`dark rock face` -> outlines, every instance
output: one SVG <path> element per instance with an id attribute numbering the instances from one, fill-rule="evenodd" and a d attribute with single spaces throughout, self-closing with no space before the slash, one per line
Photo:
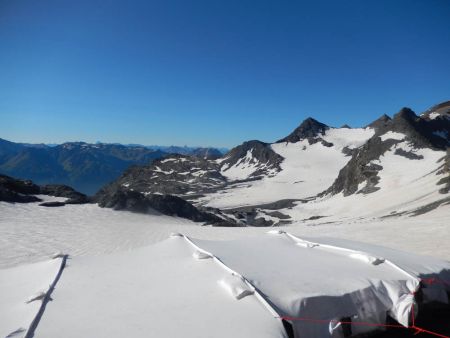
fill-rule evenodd
<path id="1" fill-rule="evenodd" d="M 394 154 L 405 157 L 409 159 L 415 160 L 419 160 L 423 159 L 423 157 L 422 155 L 418 155 L 410 151 L 406 151 L 400 148 L 397 148 L 394 153 Z"/>
<path id="2" fill-rule="evenodd" d="M 65 202 L 58 202 L 56 203 L 71 204 L 77 204 L 88 203 L 89 201 L 87 196 L 76 191 L 70 187 L 62 185 L 54 185 L 40 186 L 35 184 L 29 180 L 22 180 L 3 175 L 0 175 L 0 201 L 24 203 L 41 201 L 42 200 L 33 195 L 45 195 L 59 197 L 67 197 L 69 200 Z M 44 204 L 48 204 L 46 201 Z M 50 205 L 43 205 L 48 206 Z"/>
<path id="3" fill-rule="evenodd" d="M 0 201 L 15 203 L 16 202 L 20 203 L 37 202 L 42 200 L 34 196 L 31 195 L 35 194 L 39 194 L 40 190 L 39 186 L 35 185 L 31 181 L 27 180 L 18 180 L 4 175 L 0 175 Z"/>
<path id="4" fill-rule="evenodd" d="M 416 148 L 432 148 L 445 150 L 449 144 L 446 139 L 436 135 L 436 132 L 443 131 L 450 131 L 450 121 L 446 119 L 442 119 L 429 120 L 425 118 L 417 116 L 410 108 L 403 108 L 396 114 L 395 114 L 393 119 L 389 121 L 383 126 L 378 127 L 375 135 L 379 136 L 389 131 L 402 133 L 406 135 L 407 140 L 413 144 Z"/>
<path id="5" fill-rule="evenodd" d="M 378 172 L 382 167 L 369 162 L 377 159 L 399 141 L 390 139 L 382 142 L 380 137 L 372 137 L 365 145 L 355 151 L 350 160 L 340 171 L 337 178 L 334 182 L 332 186 L 320 195 L 331 194 L 336 194 L 343 192 L 344 196 L 350 195 L 358 191 L 358 185 L 366 181 L 366 186 L 360 193 L 369 193 L 377 190 L 375 186 L 379 182 Z"/>
<path id="6" fill-rule="evenodd" d="M 313 139 L 324 133 L 330 127 L 310 117 L 301 123 L 301 125 L 294 130 L 291 134 L 284 138 L 276 142 L 277 143 L 287 142 L 294 143 L 304 139 L 307 139 L 313 141 Z"/>
<path id="7" fill-rule="evenodd" d="M 405 134 L 408 140 L 418 148 L 424 148 L 428 147 L 435 148 L 442 148 L 443 144 L 433 133 L 433 131 L 426 121 L 417 116 L 410 108 L 402 108 L 394 117 L 391 122 L 386 127 L 379 130 L 379 134 L 381 134 L 389 131 L 398 132 Z"/>
<path id="8" fill-rule="evenodd" d="M 175 215 L 196 221 L 209 223 L 215 226 L 242 226 L 248 224 L 244 222 L 236 222 L 233 214 L 210 208 L 197 208 L 189 202 L 203 195 L 215 192 L 226 187 L 230 182 L 222 173 L 236 164 L 252 165 L 255 169 L 245 181 L 258 179 L 269 172 L 273 173 L 280 169 L 279 165 L 283 159 L 271 149 L 270 145 L 259 141 L 249 141 L 233 149 L 218 161 L 195 156 L 173 155 L 155 161 L 149 165 L 143 166 L 134 166 L 125 171 L 120 178 L 104 187 L 94 196 L 93 201 L 99 203 L 99 206 L 145 213 L 157 211 L 169 215 Z M 271 222 L 251 217 L 252 225 L 267 225 Z M 240 180 L 232 182 L 243 182 Z"/>
<path id="9" fill-rule="evenodd" d="M 437 105 L 431 108 L 421 115 L 421 118 L 427 121 L 434 135 L 439 137 L 444 144 L 448 147 L 450 146 L 450 101 L 448 101 Z"/>
<path id="10" fill-rule="evenodd" d="M 332 147 L 334 144 L 330 142 L 324 141 L 326 140 L 321 140 L 321 144 L 326 147 Z"/>
<path id="11" fill-rule="evenodd" d="M 68 186 L 64 185 L 45 185 L 40 187 L 40 194 L 47 195 L 57 197 L 64 197 L 69 199 L 64 204 L 81 204 L 89 202 L 89 198 L 85 195 L 79 192 Z"/>
<path id="12" fill-rule="evenodd" d="M 258 179 L 269 172 L 275 172 L 280 170 L 279 165 L 283 159 L 271 149 L 270 145 L 259 141 L 250 141 L 232 149 L 221 161 L 212 160 L 201 157 L 181 155 L 172 155 L 156 160 L 148 165 L 131 167 L 127 170 L 116 180 L 100 189 L 95 198 L 97 200 L 104 195 L 110 195 L 119 190 L 128 190 L 146 194 L 157 194 L 178 196 L 187 200 L 191 200 L 226 187 L 229 181 L 222 173 L 236 164 L 250 162 L 255 167 L 255 171 L 249 176 L 248 180 Z M 250 151 L 251 159 L 247 156 Z"/>
<path id="13" fill-rule="evenodd" d="M 136 191 L 141 193 L 185 196 L 193 196 L 214 191 L 225 186 L 227 179 L 220 174 L 220 167 L 217 162 L 195 157 L 180 155 L 174 155 L 155 161 L 152 164 L 144 166 L 134 166 L 125 171 L 117 180 L 100 189 L 96 195 L 96 199 L 105 194 L 110 194 L 115 191 L 121 189 Z"/>
<path id="14" fill-rule="evenodd" d="M 430 108 L 421 115 L 423 117 L 427 119 L 431 119 L 431 114 L 437 114 L 441 116 L 442 117 L 450 117 L 450 101 L 446 101 L 436 105 Z"/>
<path id="15" fill-rule="evenodd" d="M 20 180 L 4 175 L 0 175 L 0 186 L 14 191 L 21 194 L 27 194 L 25 195 L 35 194 L 39 194 L 40 192 L 40 187 L 29 180 Z"/>
<path id="16" fill-rule="evenodd" d="M 63 202 L 43 202 L 45 203 L 40 203 L 39 206 L 50 207 L 60 207 L 65 205 L 67 203 Z"/>
<path id="17" fill-rule="evenodd" d="M 356 150 L 357 149 L 351 148 L 347 147 L 349 146 L 344 146 L 346 147 L 343 147 L 342 152 L 344 154 L 347 156 L 352 156 Z"/>
<path id="18" fill-rule="evenodd" d="M 252 177 L 258 177 L 262 175 L 266 175 L 271 171 L 279 172 L 281 170 L 280 163 L 285 159 L 273 151 L 269 144 L 256 140 L 248 141 L 232 149 L 224 156 L 224 159 L 221 163 L 221 169 L 225 171 L 236 164 L 245 163 L 253 164 L 255 167 L 255 171 L 249 175 Z M 251 160 L 247 159 L 247 154 L 251 154 Z"/>
<path id="19" fill-rule="evenodd" d="M 365 127 L 368 127 L 376 129 L 383 128 L 387 126 L 390 123 L 391 119 L 388 115 L 384 114 L 382 116 Z"/>
<path id="20" fill-rule="evenodd" d="M 116 210 L 126 210 L 134 212 L 154 214 L 159 213 L 171 216 L 176 216 L 189 219 L 196 222 L 204 222 L 215 225 L 220 225 L 233 226 L 233 224 L 224 219 L 210 213 L 200 210 L 188 202 L 176 196 L 168 195 L 149 194 L 147 195 L 134 191 L 118 189 L 110 194 L 103 194 L 96 197 L 96 201 L 100 207 L 112 208 Z"/>
<path id="21" fill-rule="evenodd" d="M 196 222 L 204 222 L 218 226 L 236 226 L 236 223 L 216 210 L 202 209 L 197 208 L 187 201 L 205 193 L 213 192 L 226 185 L 226 178 L 220 174 L 220 165 L 215 161 L 197 157 L 180 155 L 173 155 L 162 159 L 158 160 L 147 166 L 135 166 L 130 168 L 117 180 L 103 187 L 93 198 L 93 202 L 98 203 L 100 207 L 112 208 L 119 210 L 125 210 L 142 213 L 158 213 L 186 218 Z"/>
<path id="22" fill-rule="evenodd" d="M 27 195 L 22 195 L 14 191 L 7 189 L 3 187 L 0 187 L 0 201 L 3 201 L 13 203 L 23 203 L 38 202 L 42 200 L 36 197 L 37 196 Z"/>

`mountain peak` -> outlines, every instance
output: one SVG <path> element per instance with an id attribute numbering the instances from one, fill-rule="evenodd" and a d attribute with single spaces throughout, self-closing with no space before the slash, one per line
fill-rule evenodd
<path id="1" fill-rule="evenodd" d="M 276 142 L 278 143 L 285 142 L 289 142 L 294 143 L 304 139 L 313 138 L 323 133 L 330 128 L 326 125 L 318 121 L 311 117 L 308 117 L 290 134 L 286 137 Z"/>
<path id="2" fill-rule="evenodd" d="M 378 129 L 387 125 L 391 120 L 391 119 L 388 115 L 384 114 L 382 116 L 377 119 L 366 126 L 371 128 Z"/>
<path id="3" fill-rule="evenodd" d="M 403 107 L 399 112 L 394 115 L 394 120 L 403 119 L 410 121 L 416 120 L 417 116 L 413 110 L 407 107 Z"/>

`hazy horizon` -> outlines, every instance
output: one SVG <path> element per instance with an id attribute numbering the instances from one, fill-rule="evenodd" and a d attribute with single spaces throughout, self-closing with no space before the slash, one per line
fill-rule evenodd
<path id="1" fill-rule="evenodd" d="M 250 139 L 245 139 L 238 143 L 227 146 L 206 144 L 190 144 L 186 143 L 174 144 L 170 143 L 166 144 L 150 143 L 149 144 L 130 141 L 125 141 L 121 142 L 112 140 L 112 141 L 99 140 L 95 139 L 95 135 L 91 138 L 87 140 L 85 139 L 64 139 L 60 141 L 52 141 L 48 142 L 42 141 L 26 141 L 13 139 L 9 139 L 0 135 L 0 139 L 5 139 L 5 140 L 17 143 L 42 144 L 50 146 L 55 145 L 59 145 L 65 143 L 71 143 L 82 142 L 90 144 L 97 144 L 95 143 L 107 144 L 136 145 L 150 147 L 177 147 L 200 148 L 200 147 L 207 148 L 216 148 L 220 150 L 230 149 Z M 402 108 L 407 106 L 403 106 L 393 113 L 383 113 L 373 117 L 372 119 L 367 121 L 364 125 L 356 126 L 349 125 L 352 128 L 361 128 L 369 124 L 378 118 L 385 114 L 391 117 Z M 259 139 L 258 140 L 263 142 L 272 143 L 286 136 L 302 123 L 303 120 L 294 125 L 285 135 L 279 135 L 279 137 L 273 140 Z M 419 111 L 409 107 L 418 115 L 435 105 L 442 102 L 437 102 Z M 342 125 L 330 125 L 325 121 L 320 120 L 318 121 L 328 125 L 333 128 L 338 128 Z M 313 116 L 306 116 L 305 119 L 309 117 L 316 118 Z"/>

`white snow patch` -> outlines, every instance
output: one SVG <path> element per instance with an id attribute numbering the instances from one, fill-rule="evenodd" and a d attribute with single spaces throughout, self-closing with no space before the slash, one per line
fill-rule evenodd
<path id="1" fill-rule="evenodd" d="M 433 120 L 440 116 L 442 114 L 440 114 L 436 112 L 433 112 L 429 114 L 429 119 Z"/>
<path id="2" fill-rule="evenodd" d="M 157 172 L 167 175 L 171 174 L 175 172 L 174 170 L 167 171 L 163 171 L 162 169 L 157 166 L 154 167 L 156 168 L 152 170 L 155 172 Z"/>
<path id="3" fill-rule="evenodd" d="M 390 131 L 388 131 L 388 132 L 380 136 L 380 137 L 382 141 L 386 141 L 388 139 L 400 140 L 404 140 L 406 136 L 406 135 L 402 133 Z"/>
<path id="4" fill-rule="evenodd" d="M 62 259 L 58 258 L 28 265 L 0 270 L 0 302 L 0 336 L 5 337 L 14 332 L 21 333 L 25 333 L 28 329 L 38 312 L 41 305 L 41 300 L 45 297 L 46 293 L 56 277 L 61 266 Z"/>
<path id="5" fill-rule="evenodd" d="M 353 148 L 357 148 L 361 146 L 370 138 L 374 135 L 375 131 L 371 128 L 331 128 L 325 132 L 322 138 L 326 141 L 332 143 L 337 149 L 341 149 L 345 147 Z"/>
<path id="6" fill-rule="evenodd" d="M 173 158 L 167 158 L 169 159 L 165 159 L 161 161 L 159 162 L 161 163 L 165 163 L 177 161 L 179 159 Z"/>

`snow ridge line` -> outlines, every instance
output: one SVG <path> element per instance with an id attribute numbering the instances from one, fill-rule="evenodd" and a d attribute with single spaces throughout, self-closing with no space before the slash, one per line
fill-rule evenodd
<path id="1" fill-rule="evenodd" d="M 51 296 L 59 280 L 66 265 L 66 260 L 67 262 L 68 254 L 62 256 L 61 263 L 60 267 L 53 281 L 50 285 L 43 299 L 40 307 L 37 313 L 26 332 L 23 338 L 30 338 L 34 337 L 35 332 L 44 313 L 47 303 L 51 300 Z"/>
<path id="2" fill-rule="evenodd" d="M 320 242 L 310 242 L 287 232 L 282 232 L 287 236 L 295 241 L 301 241 L 305 243 L 314 245 L 315 244 L 321 247 L 330 249 L 340 251 L 346 252 L 354 254 L 363 254 L 373 256 L 372 254 L 368 252 L 355 250 L 333 245 L 318 243 Z M 415 280 L 419 284 L 421 281 L 421 279 L 407 271 L 391 261 L 383 257 L 384 263 L 386 263 L 390 266 L 411 278 Z M 414 293 L 418 291 L 420 285 L 418 285 L 414 291 Z"/>
<path id="3" fill-rule="evenodd" d="M 201 248 L 197 245 L 187 236 L 180 234 L 187 242 L 197 250 L 201 252 L 211 256 L 213 260 L 217 263 L 227 271 L 241 278 L 249 287 L 253 289 L 256 297 L 263 305 L 274 317 L 278 319 L 282 319 L 281 315 L 277 312 L 273 306 L 269 303 L 258 289 L 246 278 L 236 271 L 227 266 L 220 258 L 213 254 Z"/>

